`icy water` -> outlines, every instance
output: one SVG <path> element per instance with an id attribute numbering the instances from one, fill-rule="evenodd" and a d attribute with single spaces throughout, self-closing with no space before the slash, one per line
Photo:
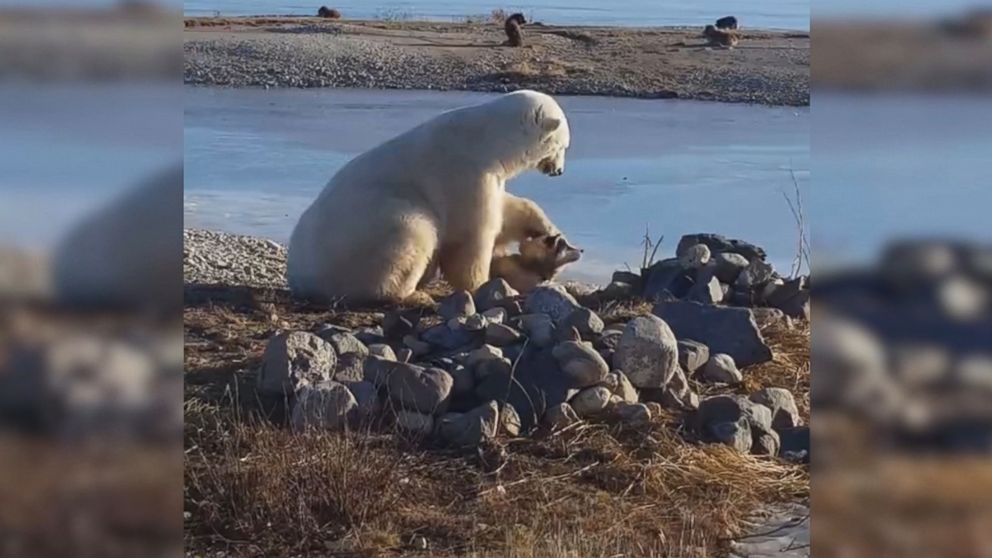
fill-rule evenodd
<path id="1" fill-rule="evenodd" d="M 510 182 L 509 190 L 537 201 L 573 242 L 585 249 L 585 258 L 568 269 L 572 278 L 601 282 L 625 263 L 636 269 L 642 261 L 640 244 L 648 228 L 652 237 L 665 236 L 659 255 L 670 255 L 682 233 L 718 232 L 765 246 L 776 266 L 787 271 L 796 246 L 796 226 L 782 193 L 794 191 L 790 167 L 804 190 L 809 178 L 809 110 L 671 100 L 645 100 L 593 97 L 560 97 L 572 129 L 572 146 L 567 154 L 566 173 L 554 179 L 531 171 Z M 232 90 L 187 88 L 185 118 L 185 226 L 204 227 L 287 241 L 298 216 L 317 195 L 334 172 L 355 155 L 443 111 L 483 101 L 492 95 L 475 93 L 344 90 Z"/>
<path id="2" fill-rule="evenodd" d="M 325 1 L 325 5 L 338 9 L 348 18 L 429 19 L 457 21 L 469 16 L 487 15 L 496 7 L 511 12 L 523 12 L 530 20 L 559 25 L 616 25 L 625 26 L 704 25 L 722 16 L 735 15 L 746 27 L 759 28 L 809 29 L 810 4 L 808 0 L 764 0 L 757 2 L 738 0 L 721 1 L 707 0 L 688 2 L 681 0 L 627 0 L 620 2 L 604 2 L 600 0 L 575 0 L 568 2 L 549 0 L 518 1 L 506 4 L 489 0 L 446 0 L 414 1 L 393 0 L 371 4 L 354 0 Z M 321 2 L 302 2 L 298 0 L 185 0 L 183 9 L 187 15 L 210 15 L 217 13 L 224 15 L 285 14 L 302 15 L 315 14 Z"/>

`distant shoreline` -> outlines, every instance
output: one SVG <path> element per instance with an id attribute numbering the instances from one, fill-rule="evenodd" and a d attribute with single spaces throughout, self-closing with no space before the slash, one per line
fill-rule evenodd
<path id="1" fill-rule="evenodd" d="M 695 27 L 612 27 L 527 25 L 524 48 L 505 47 L 502 26 L 492 22 L 468 22 L 333 20 L 302 16 L 186 17 L 184 37 L 184 83 L 191 85 L 230 87 L 340 87 L 500 92 L 533 87 L 553 94 L 685 99 L 770 105 L 805 106 L 809 104 L 809 32 L 745 30 L 739 47 L 731 50 L 707 47 Z"/>

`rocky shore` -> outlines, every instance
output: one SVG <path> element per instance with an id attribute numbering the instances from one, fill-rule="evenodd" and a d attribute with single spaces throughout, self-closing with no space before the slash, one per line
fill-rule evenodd
<path id="1" fill-rule="evenodd" d="M 531 555 L 555 555 L 542 540 L 597 556 L 619 547 L 708 556 L 711 548 L 733 549 L 724 534 L 755 531 L 750 522 L 776 504 L 803 503 L 808 496 L 809 427 L 808 290 L 805 278 L 785 280 L 772 269 L 759 246 L 710 234 L 685 235 L 675 254 L 636 272 L 617 272 L 607 286 L 547 283 L 521 294 L 497 277 L 471 293 L 440 286 L 431 290 L 435 305 L 349 307 L 346 301 L 329 307 L 289 299 L 283 283 L 285 248 L 269 240 L 190 229 L 185 234 L 186 305 L 184 310 L 187 447 L 207 448 L 186 460 L 191 480 L 188 529 L 194 548 L 206 551 L 223 545 L 212 533 L 266 533 L 254 543 L 273 551 L 301 541 L 299 509 L 308 522 L 320 523 L 320 548 L 346 552 L 431 549 L 441 556 L 463 555 L 465 543 L 488 550 L 533 548 Z M 355 507 L 376 508 L 376 518 L 360 523 L 376 537 L 361 539 L 340 536 L 347 523 L 320 516 L 322 494 L 332 493 Z M 522 521 L 534 526 L 533 543 L 511 535 Z M 258 510 L 265 527 L 244 523 L 244 506 Z M 692 541 L 674 538 L 692 525 Z M 715 483 L 735 488 L 714 497 Z M 809 531 L 800 526 L 783 545 Z M 672 513 L 656 503 L 678 501 Z M 241 503 L 225 508 L 233 492 Z M 580 532 L 583 543 L 568 541 Z"/>
<path id="2" fill-rule="evenodd" d="M 809 34 L 755 30 L 746 31 L 737 49 L 707 47 L 698 29 L 682 27 L 657 28 L 562 27 L 535 24 L 526 26 L 524 48 L 503 47 L 503 27 L 494 23 L 441 23 L 435 22 L 327 20 L 301 17 L 271 18 L 246 17 L 242 18 L 188 18 L 184 35 L 185 64 L 184 79 L 186 84 L 231 87 L 339 87 L 453 90 L 501 92 L 530 87 L 554 94 L 671 98 L 800 106 L 809 104 Z"/>

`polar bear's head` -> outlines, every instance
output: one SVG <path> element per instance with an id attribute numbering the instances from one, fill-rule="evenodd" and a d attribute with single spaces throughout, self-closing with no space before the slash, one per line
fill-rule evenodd
<path id="1" fill-rule="evenodd" d="M 560 117 L 544 117 L 541 122 L 542 129 L 541 144 L 541 151 L 546 155 L 538 161 L 536 169 L 549 176 L 561 176 L 564 171 L 565 152 L 569 145 L 570 137 L 567 121 L 562 113 Z"/>
<path id="2" fill-rule="evenodd" d="M 565 152 L 569 146 L 570 138 L 569 126 L 563 110 L 551 96 L 531 90 L 521 90 L 501 96 L 494 101 L 475 107 L 483 130 L 482 136 L 492 141 L 489 145 L 497 150 L 501 173 L 505 179 L 527 170 L 534 169 L 551 176 L 560 176 L 564 171 Z"/>
<path id="3" fill-rule="evenodd" d="M 536 164 L 528 165 L 549 176 L 560 176 L 564 173 L 565 152 L 568 148 L 570 143 L 570 132 L 567 120 L 563 111 L 551 96 L 530 91 L 522 92 L 534 94 L 533 121 L 537 139 L 537 143 L 530 152 L 536 156 Z"/>

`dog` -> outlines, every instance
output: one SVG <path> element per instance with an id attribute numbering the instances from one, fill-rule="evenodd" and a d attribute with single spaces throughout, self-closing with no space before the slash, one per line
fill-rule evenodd
<path id="1" fill-rule="evenodd" d="M 512 287 L 522 293 L 528 292 L 541 283 L 555 278 L 563 267 L 580 259 L 583 251 L 573 246 L 560 234 L 528 238 L 519 243 L 520 252 L 516 254 L 494 256 L 491 266 L 491 277 L 501 277 Z"/>

